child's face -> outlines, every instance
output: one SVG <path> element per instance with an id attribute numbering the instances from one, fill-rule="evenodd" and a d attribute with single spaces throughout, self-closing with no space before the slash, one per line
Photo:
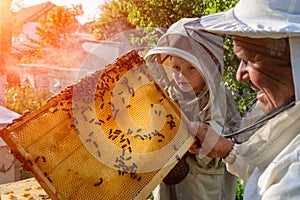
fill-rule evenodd
<path id="1" fill-rule="evenodd" d="M 183 92 L 189 92 L 193 89 L 196 94 L 203 90 L 206 84 L 204 79 L 201 74 L 197 69 L 197 68 L 187 61 L 181 58 L 177 57 L 171 57 L 171 62 L 172 68 L 176 71 L 172 74 L 175 82 L 178 86 Z"/>

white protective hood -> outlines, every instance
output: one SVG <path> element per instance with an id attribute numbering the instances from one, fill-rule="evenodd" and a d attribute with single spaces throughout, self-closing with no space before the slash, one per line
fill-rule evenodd
<path id="1" fill-rule="evenodd" d="M 222 82 L 222 76 L 224 64 L 223 63 L 223 42 L 222 37 L 209 33 L 201 34 L 197 40 L 190 38 L 184 27 L 185 23 L 197 20 L 194 18 L 184 18 L 175 23 L 168 29 L 167 33 L 160 38 L 156 47 L 152 49 L 146 54 L 145 59 L 149 65 L 154 59 L 156 63 L 159 62 L 156 58 L 162 59 L 166 55 L 170 55 L 180 57 L 188 61 L 198 68 L 206 81 L 209 91 L 210 97 L 210 113 L 211 123 L 217 122 L 222 127 L 232 127 L 238 123 L 240 116 L 235 106 L 233 99 L 228 91 L 224 86 Z M 222 130 L 223 133 L 228 131 Z"/>

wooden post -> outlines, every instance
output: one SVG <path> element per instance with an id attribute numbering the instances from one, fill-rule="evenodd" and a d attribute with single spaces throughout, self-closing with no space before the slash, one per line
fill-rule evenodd
<path id="1" fill-rule="evenodd" d="M 0 76 L 2 81 L 0 81 L 0 105 L 4 105 L 5 103 L 4 98 L 4 94 L 6 83 L 7 72 L 6 68 L 10 55 L 12 43 L 12 37 L 11 20 L 10 12 L 11 0 L 1 0 L 0 3 Z"/>

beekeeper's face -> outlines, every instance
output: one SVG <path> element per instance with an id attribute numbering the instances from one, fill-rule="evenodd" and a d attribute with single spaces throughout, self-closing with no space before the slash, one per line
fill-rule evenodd
<path id="1" fill-rule="evenodd" d="M 289 55 L 288 44 L 283 41 L 272 39 L 254 39 L 234 36 L 234 50 L 236 54 L 241 60 L 241 62 L 236 75 L 238 81 L 243 82 L 248 80 L 251 84 L 253 89 L 257 91 L 257 99 L 262 103 L 263 111 L 267 114 L 275 110 L 288 103 L 294 95 L 294 89 L 291 65 Z"/>
<path id="2" fill-rule="evenodd" d="M 177 57 L 171 57 L 171 63 L 172 67 L 174 70 L 172 74 L 176 84 L 177 84 L 180 89 L 184 92 L 191 92 L 193 89 L 196 95 L 198 93 L 205 88 L 206 83 L 201 74 L 197 69 L 195 66 L 194 66 L 189 62 L 181 58 Z"/>

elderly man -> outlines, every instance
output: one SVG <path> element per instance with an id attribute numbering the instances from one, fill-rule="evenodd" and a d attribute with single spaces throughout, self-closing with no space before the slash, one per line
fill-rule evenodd
<path id="1" fill-rule="evenodd" d="M 300 199 L 300 193 L 300 102 L 300 80 L 298 76 L 300 71 L 300 1 L 294 0 L 240 0 L 235 8 L 223 13 L 218 13 L 204 17 L 186 25 L 191 37 L 196 37 L 204 31 L 208 31 L 219 34 L 228 34 L 233 36 L 234 50 L 236 54 L 241 60 L 236 76 L 238 81 L 249 81 L 257 94 L 257 98 L 261 104 L 263 112 L 267 115 L 264 121 L 269 120 L 245 142 L 241 144 L 235 144 L 230 140 L 217 135 L 207 124 L 197 124 L 196 134 L 201 143 L 200 153 L 213 157 L 219 157 L 224 159 L 230 172 L 238 176 L 243 180 L 245 187 L 244 199 Z"/>

